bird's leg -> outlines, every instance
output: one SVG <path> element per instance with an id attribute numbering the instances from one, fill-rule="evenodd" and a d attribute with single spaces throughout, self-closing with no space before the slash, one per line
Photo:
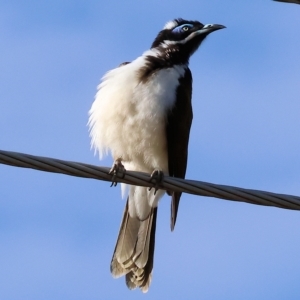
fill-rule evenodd
<path id="1" fill-rule="evenodd" d="M 151 182 L 155 184 L 154 189 L 155 187 L 154 196 L 159 188 L 160 183 L 164 182 L 163 181 L 164 175 L 163 171 L 156 169 L 152 172 L 150 179 L 150 183 Z M 152 188 L 151 186 L 148 190 L 150 191 Z"/>
<path id="2" fill-rule="evenodd" d="M 112 167 L 109 172 L 110 175 L 114 175 L 112 177 L 112 182 L 111 187 L 114 186 L 118 185 L 117 184 L 116 177 L 123 178 L 125 177 L 126 170 L 123 164 L 121 163 L 122 159 L 120 158 L 119 158 L 115 160 Z"/>

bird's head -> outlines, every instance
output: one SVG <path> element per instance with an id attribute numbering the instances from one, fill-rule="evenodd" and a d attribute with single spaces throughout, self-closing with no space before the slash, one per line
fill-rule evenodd
<path id="1" fill-rule="evenodd" d="M 225 26 L 216 24 L 209 24 L 205 25 L 197 21 L 189 21 L 181 19 L 177 19 L 168 22 L 165 26 L 162 31 L 159 32 L 152 45 L 151 48 L 160 48 L 171 49 L 175 52 L 179 51 L 180 56 L 184 59 L 188 60 L 191 55 L 196 51 L 204 39 L 212 32 L 221 29 L 225 28 Z"/>

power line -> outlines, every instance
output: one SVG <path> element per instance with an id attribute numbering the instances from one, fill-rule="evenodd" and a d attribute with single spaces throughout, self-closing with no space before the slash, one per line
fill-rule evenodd
<path id="1" fill-rule="evenodd" d="M 281 208 L 296 210 L 300 210 L 300 197 L 290 195 L 280 194 L 262 191 L 215 184 L 205 182 L 175 178 L 175 177 L 164 176 L 163 182 L 159 185 L 161 189 L 183 192 L 198 195 L 248 203 L 267 206 L 273 206 Z M 113 176 L 109 174 L 110 167 L 101 167 L 77 162 L 67 161 L 45 157 L 35 156 L 22 153 L 0 150 L 0 163 L 12 166 L 35 169 L 42 171 L 65 174 L 66 175 L 102 180 L 111 182 Z M 126 170 L 124 178 L 116 178 L 116 181 L 134 185 L 154 187 L 154 184 L 150 182 L 150 174 Z"/>
<path id="2" fill-rule="evenodd" d="M 275 0 L 273 1 L 282 2 L 291 3 L 300 4 L 300 0 Z"/>

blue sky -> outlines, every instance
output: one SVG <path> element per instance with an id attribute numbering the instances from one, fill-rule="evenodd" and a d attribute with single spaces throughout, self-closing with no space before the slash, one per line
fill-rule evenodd
<path id="1" fill-rule="evenodd" d="M 123 62 L 132 60 L 149 48 L 157 33 L 168 20 L 179 17 L 226 25 L 227 29 L 211 34 L 191 60 L 194 83 L 193 101 L 194 118 L 190 141 L 187 178 L 192 179 L 288 194 L 300 195 L 300 117 L 300 69 L 299 50 L 300 6 L 269 1 L 246 1 L 220 0 L 202 1 L 188 0 L 183 2 L 165 1 L 87 1 L 16 1 L 0 1 L 0 31 L 1 45 L 0 68 L 0 149 L 108 166 L 112 165 L 110 157 L 100 162 L 90 149 L 86 123 L 97 85 L 105 72 Z M 291 211 L 183 194 L 176 228 L 172 234 L 169 229 L 169 198 L 164 196 L 160 204 L 158 219 L 153 281 L 148 294 L 127 290 L 123 279 L 114 280 L 110 275 L 109 266 L 125 203 L 120 197 L 120 188 L 110 188 L 108 183 L 0 165 L 0 295 L 4 299 L 119 299 L 124 296 L 133 299 L 236 299 L 300 299 L 300 257 L 300 212 Z"/>

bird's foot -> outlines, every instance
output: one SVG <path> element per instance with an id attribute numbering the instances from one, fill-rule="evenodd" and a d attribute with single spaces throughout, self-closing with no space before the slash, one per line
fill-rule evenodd
<path id="1" fill-rule="evenodd" d="M 153 171 L 150 178 L 150 182 L 154 183 L 155 184 L 154 186 L 155 192 L 154 190 L 154 195 L 156 194 L 157 190 L 158 190 L 161 183 L 163 182 L 164 174 L 161 170 L 156 169 L 156 170 Z M 148 190 L 150 191 L 152 188 L 151 186 Z"/>
<path id="2" fill-rule="evenodd" d="M 121 161 L 121 158 L 119 158 L 115 160 L 112 167 L 109 172 L 110 175 L 114 175 L 112 177 L 112 182 L 111 187 L 114 186 L 118 185 L 117 184 L 116 177 L 123 178 L 125 177 L 126 170 L 124 166 Z"/>

